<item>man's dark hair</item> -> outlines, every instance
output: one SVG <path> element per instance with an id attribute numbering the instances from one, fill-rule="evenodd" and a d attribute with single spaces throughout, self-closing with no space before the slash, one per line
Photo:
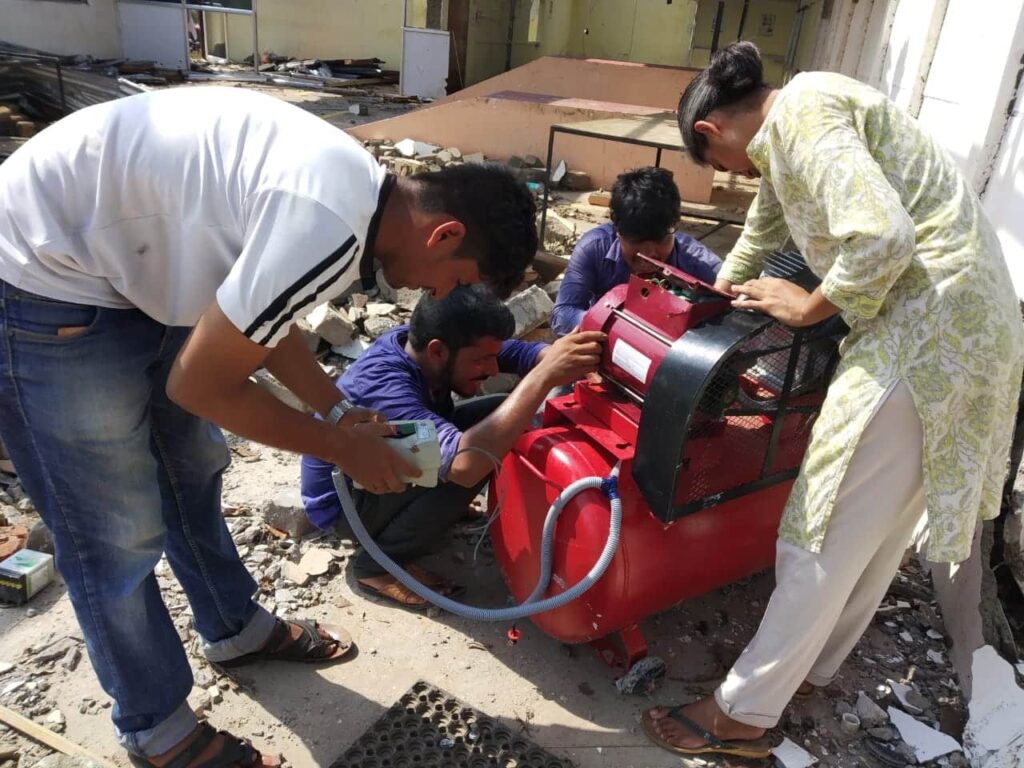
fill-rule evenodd
<path id="1" fill-rule="evenodd" d="M 470 346 L 487 337 L 504 341 L 512 337 L 515 329 L 515 319 L 507 306 L 483 285 L 458 286 L 441 299 L 436 299 L 426 292 L 415 307 L 409 323 L 408 341 L 414 350 L 422 351 L 432 339 L 441 340 L 452 354 L 464 347 Z"/>
<path id="2" fill-rule="evenodd" d="M 681 198 L 671 172 L 662 168 L 646 167 L 629 171 L 618 176 L 612 190 L 610 206 L 612 221 L 618 233 L 625 239 L 636 242 L 660 241 L 670 232 L 677 228 L 681 213 Z"/>
<path id="3" fill-rule="evenodd" d="M 466 235 L 456 257 L 476 259 L 482 279 L 499 298 L 506 298 L 522 281 L 526 267 L 530 265 L 539 247 L 535 221 L 536 207 L 529 189 L 505 168 L 494 164 L 465 163 L 447 167 L 438 172 L 417 173 L 410 178 L 417 183 L 417 206 L 427 212 L 450 214 L 465 225 Z"/>

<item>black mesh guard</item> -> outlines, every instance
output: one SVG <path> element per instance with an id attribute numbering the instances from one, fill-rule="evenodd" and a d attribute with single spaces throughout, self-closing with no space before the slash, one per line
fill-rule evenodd
<path id="1" fill-rule="evenodd" d="M 847 330 L 838 317 L 805 329 L 787 328 L 761 313 L 737 310 L 712 320 L 685 334 L 672 345 L 651 380 L 642 410 L 633 475 L 652 513 L 665 523 L 795 477 L 838 357 L 838 342 Z M 810 290 L 816 281 L 798 254 L 782 254 L 766 263 L 765 274 L 790 279 Z"/>

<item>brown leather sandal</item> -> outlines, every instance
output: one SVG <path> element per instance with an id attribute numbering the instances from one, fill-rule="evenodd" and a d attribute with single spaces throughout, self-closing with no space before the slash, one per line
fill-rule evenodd
<path id="1" fill-rule="evenodd" d="M 356 582 L 359 590 L 372 597 L 384 598 L 407 610 L 414 611 L 422 611 L 428 607 L 429 603 L 400 582 L 395 580 L 379 588 L 360 581 Z"/>
<path id="2" fill-rule="evenodd" d="M 277 617 L 275 625 L 264 647 L 257 651 L 224 661 L 216 662 L 216 666 L 230 669 L 261 661 L 294 661 L 308 663 L 324 663 L 337 660 L 348 654 L 354 646 L 351 636 L 348 632 L 340 627 L 331 625 L 322 625 L 315 621 L 307 620 L 285 620 Z M 294 626 L 300 628 L 301 632 L 297 638 L 292 638 L 290 628 Z"/>
<path id="3" fill-rule="evenodd" d="M 262 754 L 246 739 L 242 739 L 224 731 L 218 731 L 206 723 L 201 723 L 196 737 L 177 755 L 165 764 L 163 768 L 262 768 L 263 764 Z M 223 741 L 220 750 L 209 758 L 197 763 L 192 762 L 219 736 L 223 736 Z M 138 768 L 154 768 L 154 763 L 143 757 L 128 752 L 129 762 Z"/>

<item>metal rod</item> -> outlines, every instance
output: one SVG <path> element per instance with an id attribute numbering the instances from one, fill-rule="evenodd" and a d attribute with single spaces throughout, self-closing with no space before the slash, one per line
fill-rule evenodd
<path id="1" fill-rule="evenodd" d="M 510 10 L 508 28 L 506 54 L 505 71 L 509 71 L 512 67 L 512 57 L 514 34 L 514 28 L 517 0 L 510 0 Z"/>
<path id="2" fill-rule="evenodd" d="M 803 341 L 803 332 L 794 333 L 794 339 L 780 395 L 777 401 L 777 411 L 772 417 L 772 428 L 762 468 L 762 476 L 767 475 L 771 470 L 775 457 L 777 446 L 787 411 L 787 407 L 800 358 Z"/>
<path id="3" fill-rule="evenodd" d="M 659 146 L 656 151 L 655 167 L 659 167 L 660 169 L 661 163 L 662 153 L 663 149 Z"/>
<path id="4" fill-rule="evenodd" d="M 750 0 L 744 0 L 744 4 L 742 10 L 736 40 L 738 41 L 743 39 L 743 34 L 748 14 L 750 4 Z"/>
<path id="5" fill-rule="evenodd" d="M 252 4 L 252 23 L 253 27 L 252 31 L 253 39 L 253 62 L 254 72 L 259 73 L 260 69 L 261 59 L 259 52 L 258 37 L 258 17 L 256 11 L 256 7 L 257 0 L 251 0 Z"/>
<path id="6" fill-rule="evenodd" d="M 185 3 L 185 8 L 189 10 L 206 11 L 234 15 L 242 15 L 251 16 L 255 15 L 255 10 L 250 10 L 202 5 Z M 253 4 L 255 8 L 255 0 Z"/>
<path id="7" fill-rule="evenodd" d="M 707 232 L 700 236 L 696 238 L 698 241 L 702 241 L 713 234 L 719 231 L 727 226 L 731 223 L 727 221 L 721 221 L 713 227 Z"/>
<path id="8" fill-rule="evenodd" d="M 718 6 L 713 25 L 713 34 L 710 53 L 712 55 L 718 50 L 718 46 L 725 6 L 724 0 L 719 0 Z"/>
<path id="9" fill-rule="evenodd" d="M 611 307 L 610 312 L 624 321 L 640 330 L 655 339 L 670 347 L 674 342 L 670 339 L 636 320 L 617 308 Z"/>
<path id="10" fill-rule="evenodd" d="M 645 400 L 643 396 L 627 385 L 620 382 L 611 377 L 604 377 L 603 382 L 611 385 L 620 391 L 629 398 L 633 400 L 638 405 L 643 405 Z"/>
<path id="11" fill-rule="evenodd" d="M 731 489 L 674 507 L 675 519 L 712 507 L 764 489 L 784 481 L 795 478 L 798 473 L 798 469 L 794 468 L 735 487 Z"/>
<path id="12" fill-rule="evenodd" d="M 61 106 L 62 116 L 68 115 L 62 67 L 59 59 L 56 63 L 56 71 L 59 95 L 60 102 Z"/>
<path id="13" fill-rule="evenodd" d="M 541 223 L 539 237 L 541 250 L 544 250 L 549 191 L 549 185 L 551 174 L 554 172 L 551 166 L 553 157 L 553 146 L 556 129 L 553 125 L 549 132 L 549 137 L 546 160 L 546 172 L 544 176 L 542 187 L 541 218 Z"/>
<path id="14" fill-rule="evenodd" d="M 187 5 L 187 0 L 181 0 L 181 7 L 183 24 L 184 40 L 184 52 L 183 71 L 186 73 L 191 71 L 191 54 L 189 42 L 190 38 L 190 14 Z"/>

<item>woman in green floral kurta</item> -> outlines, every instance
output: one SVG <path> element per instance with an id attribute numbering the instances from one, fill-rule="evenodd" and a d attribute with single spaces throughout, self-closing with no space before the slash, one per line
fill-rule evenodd
<path id="1" fill-rule="evenodd" d="M 657 743 L 680 752 L 722 751 L 755 756 L 763 753 L 763 729 L 773 726 L 799 684 L 826 685 L 865 627 L 896 570 L 912 522 L 927 508 L 929 561 L 952 563 L 968 558 L 977 521 L 997 516 L 1024 360 L 1024 333 L 1012 284 L 997 241 L 976 197 L 948 154 L 883 94 L 855 80 L 831 73 L 801 73 L 780 91 L 765 86 L 755 46 L 740 42 L 720 51 L 683 94 L 678 114 L 685 145 L 695 161 L 762 180 L 743 232 L 719 274 L 718 287 L 737 295 L 735 306 L 763 311 L 791 326 L 804 326 L 840 313 L 851 329 L 780 526 L 776 589 L 758 633 L 715 696 L 683 709 L 648 711 L 643 724 Z M 765 253 L 782 248 L 790 236 L 823 283 L 811 294 L 783 280 L 758 278 Z"/>

